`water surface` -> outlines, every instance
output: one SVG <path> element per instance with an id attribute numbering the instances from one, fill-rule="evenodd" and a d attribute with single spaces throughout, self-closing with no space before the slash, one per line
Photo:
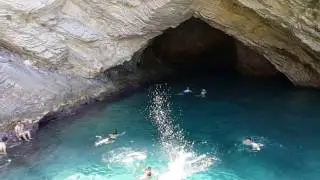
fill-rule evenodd
<path id="1" fill-rule="evenodd" d="M 163 83 L 154 84 L 116 102 L 103 105 L 96 105 L 77 116 L 67 118 L 50 123 L 42 128 L 36 138 L 30 143 L 25 143 L 21 146 L 9 149 L 9 155 L 12 160 L 11 164 L 2 166 L 0 175 L 1 179 L 13 180 L 20 179 L 28 180 L 47 179 L 53 180 L 74 179 L 87 179 L 128 180 L 139 179 L 144 168 L 149 165 L 162 174 L 162 179 L 171 180 L 177 180 L 184 178 L 191 180 L 317 180 L 320 176 L 320 130 L 319 111 L 320 93 L 314 90 L 298 89 L 280 81 L 218 76 L 211 77 L 205 76 L 189 78 L 175 78 Z M 93 146 L 97 135 L 107 135 L 116 128 L 121 132 L 126 132 L 115 143 L 99 147 Z M 261 152 L 254 152 L 241 145 L 241 140 L 247 136 L 251 136 L 258 142 L 265 144 Z M 190 86 L 195 93 L 187 96 L 176 95 L 186 86 Z M 194 95 L 205 87 L 208 92 L 208 98 L 201 98 Z"/>

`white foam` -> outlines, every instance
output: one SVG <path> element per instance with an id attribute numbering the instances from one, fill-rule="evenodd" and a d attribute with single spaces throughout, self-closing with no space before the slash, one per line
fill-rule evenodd
<path id="1" fill-rule="evenodd" d="M 160 175 L 159 180 L 181 180 L 191 176 L 196 173 L 202 172 L 207 170 L 213 164 L 216 159 L 215 157 L 202 154 L 198 154 L 193 151 L 193 143 L 188 141 L 184 138 L 183 132 L 178 126 L 173 124 L 171 112 L 171 105 L 168 100 L 170 94 L 160 87 L 157 88 L 157 89 L 151 92 L 151 97 L 150 110 L 149 117 L 155 125 L 160 133 L 160 139 L 163 149 L 167 155 L 169 160 L 166 171 Z"/>
<path id="2" fill-rule="evenodd" d="M 105 153 L 102 157 L 102 161 L 106 163 L 114 164 L 115 163 L 120 164 L 131 165 L 132 163 L 142 161 L 146 159 L 147 157 L 147 153 L 143 151 L 136 151 L 130 148 L 121 148 Z"/>

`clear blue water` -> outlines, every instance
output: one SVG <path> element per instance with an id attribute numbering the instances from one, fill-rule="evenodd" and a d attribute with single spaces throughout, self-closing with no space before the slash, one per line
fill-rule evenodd
<path id="1" fill-rule="evenodd" d="M 0 179 L 13 180 L 41 180 L 86 179 L 129 180 L 138 179 L 142 174 L 143 168 L 150 165 L 162 175 L 162 179 L 171 180 L 178 180 L 184 178 L 192 180 L 320 180 L 320 129 L 319 112 L 320 92 L 313 90 L 297 89 L 278 81 L 268 80 L 260 80 L 237 77 L 201 77 L 175 79 L 162 83 L 152 85 L 120 100 L 112 103 L 94 105 L 80 115 L 63 119 L 49 124 L 43 127 L 31 143 L 25 143 L 21 146 L 9 149 L 11 164 L 1 166 Z M 126 132 L 115 143 L 98 147 L 93 146 L 97 135 L 108 135 L 115 127 L 121 132 Z M 250 135 L 257 141 L 265 145 L 260 152 L 253 152 L 241 144 L 242 139 Z M 185 96 L 175 95 L 187 85 L 197 92 L 203 87 L 208 90 L 208 98 L 201 98 L 193 95 Z M 132 152 L 137 155 L 133 159 Z"/>

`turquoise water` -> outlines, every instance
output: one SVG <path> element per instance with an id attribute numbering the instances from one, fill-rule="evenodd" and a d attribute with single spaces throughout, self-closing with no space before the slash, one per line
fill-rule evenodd
<path id="1" fill-rule="evenodd" d="M 260 80 L 237 77 L 214 77 L 200 76 L 191 79 L 181 78 L 172 79 L 166 82 L 152 85 L 112 103 L 94 105 L 80 115 L 63 119 L 49 124 L 43 127 L 35 139 L 30 143 L 25 143 L 21 146 L 9 149 L 11 163 L 1 167 L 0 179 L 13 180 L 19 179 L 27 180 L 48 179 L 57 180 L 86 179 L 128 180 L 139 179 L 144 168 L 149 165 L 161 174 L 160 179 L 171 180 L 185 179 L 193 180 L 320 180 L 320 130 L 319 111 L 320 92 L 303 89 L 296 89 L 285 83 L 271 80 Z M 124 133 L 115 143 L 98 147 L 93 146 L 97 135 L 107 135 L 115 128 Z M 256 141 L 265 145 L 261 152 L 254 152 L 241 145 L 241 140 L 247 136 L 252 136 Z M 188 85 L 198 93 L 202 87 L 208 89 L 208 98 L 201 98 L 193 95 L 181 96 L 176 94 Z"/>

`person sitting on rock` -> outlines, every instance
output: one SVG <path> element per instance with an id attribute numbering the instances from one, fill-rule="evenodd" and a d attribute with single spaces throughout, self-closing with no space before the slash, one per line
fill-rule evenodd
<path id="1" fill-rule="evenodd" d="M 14 128 L 16 136 L 19 140 L 23 140 L 27 141 L 31 140 L 31 135 L 30 131 L 26 130 L 25 129 L 24 123 L 23 125 L 20 120 L 19 122 L 18 120 L 16 127 L 15 125 L 15 130 Z"/>
<path id="2" fill-rule="evenodd" d="M 8 140 L 8 138 L 6 137 L 2 137 L 0 144 L 0 155 L 7 155 L 7 150 L 6 152 L 7 147 L 6 149 L 6 144 Z"/>

